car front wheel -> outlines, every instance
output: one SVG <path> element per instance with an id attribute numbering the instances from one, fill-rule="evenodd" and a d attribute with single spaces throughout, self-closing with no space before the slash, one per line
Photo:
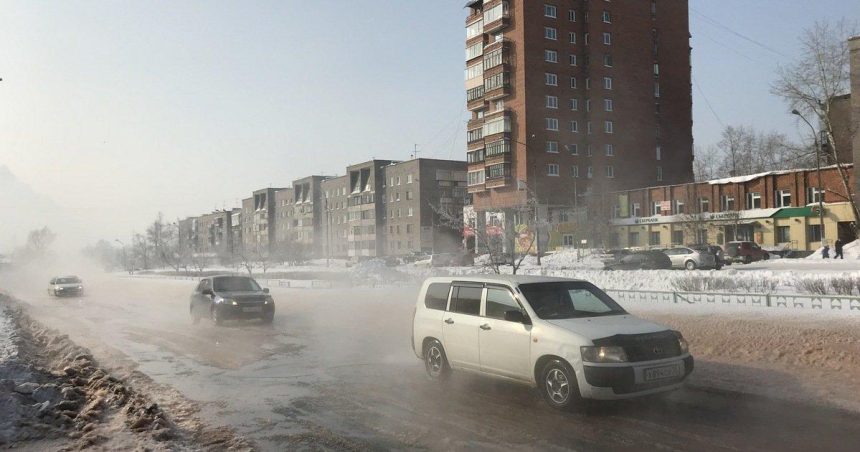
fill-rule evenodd
<path id="1" fill-rule="evenodd" d="M 694 270 L 696 269 L 696 265 L 694 261 L 687 261 L 685 264 L 685 268 L 688 270 Z"/>
<path id="2" fill-rule="evenodd" d="M 582 407 L 582 400 L 575 375 L 573 371 L 568 364 L 558 359 L 553 359 L 544 366 L 539 384 L 540 389 L 543 396 L 546 401 L 551 407 L 562 410 L 573 410 Z"/>
<path id="3" fill-rule="evenodd" d="M 439 381 L 447 379 L 451 371 L 443 346 L 438 340 L 433 339 L 426 344 L 424 350 L 424 357 L 425 369 L 429 378 L 432 380 Z"/>

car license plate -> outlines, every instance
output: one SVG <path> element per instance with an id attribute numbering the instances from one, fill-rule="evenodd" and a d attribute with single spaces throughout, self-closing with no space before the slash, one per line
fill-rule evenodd
<path id="1" fill-rule="evenodd" d="M 669 366 L 664 366 L 652 368 L 648 368 L 644 370 L 644 377 L 645 381 L 652 381 L 670 378 L 680 377 L 680 370 L 679 366 L 675 365 L 671 365 Z"/>
<path id="2" fill-rule="evenodd" d="M 242 309 L 243 311 L 244 312 L 249 313 L 258 312 L 262 312 L 262 307 L 246 307 Z"/>

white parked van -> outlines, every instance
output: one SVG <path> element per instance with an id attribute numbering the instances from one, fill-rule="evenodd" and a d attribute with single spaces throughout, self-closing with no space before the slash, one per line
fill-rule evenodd
<path id="1" fill-rule="evenodd" d="M 551 406 L 558 408 L 573 408 L 581 398 L 606 400 L 629 398 L 678 389 L 693 369 L 694 361 L 681 334 L 665 327 L 630 315 L 609 296 L 589 282 L 560 278 L 500 275 L 496 276 L 430 278 L 422 285 L 414 315 L 412 343 L 416 355 L 424 361 L 426 370 L 431 379 L 445 379 L 453 369 L 472 371 L 526 383 L 537 387 Z"/>

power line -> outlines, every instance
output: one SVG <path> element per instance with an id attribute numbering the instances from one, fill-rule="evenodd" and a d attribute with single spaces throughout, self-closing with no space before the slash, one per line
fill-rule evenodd
<path id="1" fill-rule="evenodd" d="M 740 33 L 700 12 L 693 8 L 690 8 L 691 11 L 712 25 L 727 31 L 732 34 L 742 39 L 747 41 L 783 58 L 790 58 L 789 56 L 784 54 L 773 48 L 754 39 Z"/>
<path id="2" fill-rule="evenodd" d="M 694 85 L 702 96 L 707 106 L 713 115 L 723 128 L 723 129 L 727 128 L 725 124 L 718 115 L 707 97 L 701 87 L 696 80 L 694 76 L 691 75 Z"/>

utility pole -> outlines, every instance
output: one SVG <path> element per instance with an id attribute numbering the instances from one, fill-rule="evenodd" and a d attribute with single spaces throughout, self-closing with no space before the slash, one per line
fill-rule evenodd
<path id="1" fill-rule="evenodd" d="M 795 108 L 791 113 L 801 118 L 810 128 L 813 134 L 816 159 L 817 183 L 818 184 L 817 193 L 819 208 L 820 237 L 822 246 L 824 246 L 825 240 L 824 209 L 823 201 L 824 197 L 821 174 L 821 165 L 820 161 L 821 153 L 821 144 L 819 140 L 818 134 L 815 129 L 807 119 Z"/>

